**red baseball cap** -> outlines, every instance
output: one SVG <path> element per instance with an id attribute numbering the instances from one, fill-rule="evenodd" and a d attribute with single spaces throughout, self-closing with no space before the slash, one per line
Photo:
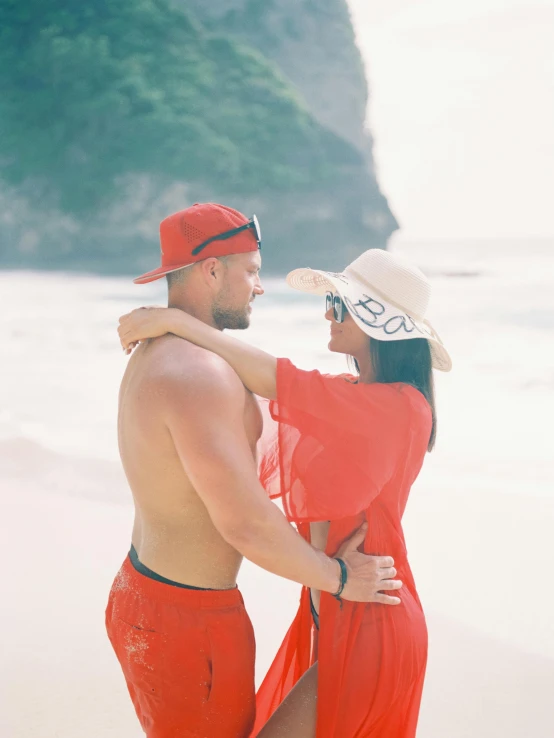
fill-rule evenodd
<path id="1" fill-rule="evenodd" d="M 218 257 L 255 251 L 261 247 L 259 227 L 255 215 L 250 221 L 245 215 L 234 209 L 215 203 L 197 203 L 192 206 L 169 216 L 160 223 L 161 266 L 134 279 L 134 283 L 143 284 L 156 280 L 167 274 L 211 257 Z M 241 229 L 238 233 L 230 235 L 224 239 L 214 240 L 203 246 L 206 241 L 235 229 Z"/>

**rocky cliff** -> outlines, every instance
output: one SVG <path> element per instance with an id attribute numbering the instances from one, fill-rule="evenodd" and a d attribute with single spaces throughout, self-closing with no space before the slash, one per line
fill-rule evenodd
<path id="1" fill-rule="evenodd" d="M 96 2 L 60 17 L 56 3 L 46 11 L 37 0 L 37 12 L 30 21 L 29 13 L 0 11 L 0 62 L 5 62 L 0 81 L 13 90 L 0 132 L 9 149 L 0 145 L 0 260 L 5 266 L 72 267 L 105 272 L 130 272 L 149 267 L 156 253 L 157 223 L 167 213 L 197 201 L 217 199 L 260 217 L 264 233 L 264 266 L 274 273 L 302 263 L 337 268 L 367 246 L 383 247 L 397 224 L 378 186 L 373 165 L 371 139 L 364 126 L 368 87 L 345 0 L 176 0 Z M 68 99 L 62 108 L 53 112 L 50 93 Z M 22 88 L 30 79 L 38 92 L 33 101 Z M 27 141 L 35 141 L 30 153 L 22 149 L 21 120 Z"/>

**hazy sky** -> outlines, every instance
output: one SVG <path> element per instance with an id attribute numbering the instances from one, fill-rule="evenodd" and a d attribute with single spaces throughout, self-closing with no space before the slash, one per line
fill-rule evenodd
<path id="1" fill-rule="evenodd" d="M 402 239 L 457 237 L 505 237 L 554 236 L 554 0 L 362 0 L 349 0 L 359 44 L 366 63 L 371 94 L 367 120 L 375 137 L 375 151 L 379 180 L 402 226 Z"/>

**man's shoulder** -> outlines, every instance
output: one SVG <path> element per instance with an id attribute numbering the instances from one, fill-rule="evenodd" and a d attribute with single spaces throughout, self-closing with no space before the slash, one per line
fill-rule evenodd
<path id="1" fill-rule="evenodd" d="M 170 391 L 186 394 L 192 393 L 196 394 L 208 392 L 220 395 L 229 392 L 235 393 L 239 389 L 243 389 L 242 383 L 234 370 L 226 361 L 216 354 L 175 336 L 168 336 L 151 347 L 152 352 L 148 375 L 148 382 L 160 389 L 166 388 Z"/>

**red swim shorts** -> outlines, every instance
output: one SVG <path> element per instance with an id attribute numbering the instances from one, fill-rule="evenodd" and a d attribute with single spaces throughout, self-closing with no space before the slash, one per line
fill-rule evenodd
<path id="1" fill-rule="evenodd" d="M 255 647 L 253 630 L 239 590 L 197 590 L 184 588 L 154 580 L 136 570 L 128 557 L 113 582 L 106 613 L 106 625 L 109 637 L 123 671 L 129 692 L 142 727 L 148 738 L 240 738 L 248 736 L 253 726 L 255 715 L 254 673 Z"/>

